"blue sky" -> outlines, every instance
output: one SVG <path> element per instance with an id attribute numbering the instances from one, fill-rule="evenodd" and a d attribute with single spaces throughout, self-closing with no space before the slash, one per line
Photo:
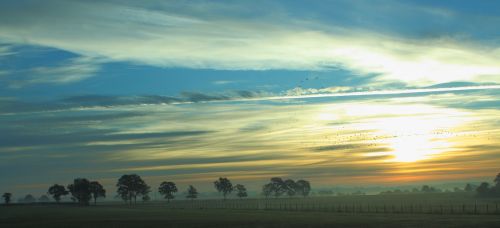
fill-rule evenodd
<path id="1" fill-rule="evenodd" d="M 24 0 L 0 2 L 0 164 L 0 191 L 42 192 L 48 182 L 65 183 L 77 176 L 100 179 L 111 188 L 117 176 L 125 172 L 138 172 L 154 183 L 167 178 L 204 186 L 217 176 L 226 175 L 257 186 L 273 175 L 312 179 L 319 186 L 348 185 L 376 176 L 388 184 L 417 183 L 428 181 L 466 181 L 495 175 L 498 147 L 498 92 L 500 88 L 500 42 L 498 28 L 500 21 L 500 4 L 494 1 L 155 1 L 37 1 Z M 399 121 L 409 124 L 406 130 L 393 125 Z M 427 145 L 415 150 L 404 146 L 413 144 Z M 403 167 L 409 168 L 407 173 L 397 171 Z M 428 127 L 414 126 L 410 123 L 434 126 Z M 298 165 L 304 168 L 299 171 L 293 168 Z"/>

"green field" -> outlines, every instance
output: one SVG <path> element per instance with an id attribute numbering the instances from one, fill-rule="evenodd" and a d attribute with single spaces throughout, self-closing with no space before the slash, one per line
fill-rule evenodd
<path id="1" fill-rule="evenodd" d="M 225 201 L 221 200 L 199 200 L 193 201 L 179 200 L 171 202 L 167 206 L 172 209 L 238 209 L 261 210 L 311 211 L 319 211 L 345 213 L 408 213 L 415 214 L 419 213 L 426 214 L 500 214 L 500 199 L 490 198 L 478 198 L 469 193 L 430 193 L 428 194 L 371 195 L 331 197 L 289 198 L 251 199 L 237 200 L 237 199 Z"/>
<path id="2" fill-rule="evenodd" d="M 420 203 L 424 205 L 458 205 L 474 203 L 478 205 L 495 205 L 498 200 L 486 199 L 477 199 L 469 196 L 450 194 L 435 194 L 437 195 L 403 196 L 361 196 L 339 197 L 321 197 L 306 199 L 274 199 L 270 200 L 256 199 L 241 200 L 233 199 L 224 202 L 220 200 L 198 200 L 194 202 L 179 200 L 169 203 L 156 201 L 129 206 L 122 203 L 104 203 L 96 206 L 82 207 L 68 204 L 64 205 L 16 205 L 0 207 L 0 227 L 353 227 L 500 227 L 500 214 L 493 211 L 486 213 L 477 212 L 477 214 L 470 212 L 465 213 L 432 211 L 411 213 L 402 211 L 342 211 L 332 210 L 326 205 L 374 205 L 399 205 L 402 201 L 414 204 Z M 273 205 L 281 204 L 283 208 L 276 207 L 264 209 L 257 209 L 252 207 L 266 202 Z M 312 207 L 284 208 L 287 201 L 290 205 L 325 205 Z"/>
<path id="3" fill-rule="evenodd" d="M 0 208 L 0 224 L 4 227 L 335 227 L 458 227 L 500 227 L 500 216 L 484 215 L 447 215 L 425 214 L 357 214 L 343 213 L 309 212 L 278 211 L 214 209 L 210 210 L 192 210 L 172 209 L 142 205 L 131 207 L 111 205 L 93 207 L 27 206 L 12 207 L 8 208 L 4 207 Z"/>

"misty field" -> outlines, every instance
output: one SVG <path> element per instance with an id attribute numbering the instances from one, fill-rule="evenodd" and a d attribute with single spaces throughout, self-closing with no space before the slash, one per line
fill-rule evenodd
<path id="1" fill-rule="evenodd" d="M 484 198 L 478 198 L 468 193 L 437 193 L 433 194 L 406 194 L 384 195 L 370 195 L 327 197 L 295 198 L 282 198 L 230 200 L 225 201 L 221 200 L 202 200 L 194 201 L 180 200 L 171 202 L 166 206 L 171 209 L 238 209 L 257 210 L 302 211 L 319 211 L 339 213 L 384 213 L 437 214 L 500 214 L 500 199 Z"/>
<path id="2" fill-rule="evenodd" d="M 252 199 L 240 200 L 236 199 L 220 200 L 196 200 L 192 201 L 176 200 L 170 203 L 157 201 L 144 203 L 140 202 L 135 205 L 131 206 L 116 202 L 101 203 L 96 206 L 84 207 L 69 204 L 61 205 L 48 204 L 42 205 L 14 205 L 0 208 L 0 224 L 4 227 L 333 227 L 398 227 L 402 226 L 411 227 L 496 227 L 500 226 L 500 214 L 496 207 L 500 201 L 495 199 L 478 199 L 474 197 L 462 194 L 448 194 L 413 195 L 321 197 L 315 197 L 304 199 Z M 466 210 L 463 214 L 460 209 L 465 205 Z M 409 208 L 411 204 L 415 208 L 412 213 Z M 424 210 L 418 211 L 420 204 Z M 448 209 L 455 207 L 453 211 Z"/>

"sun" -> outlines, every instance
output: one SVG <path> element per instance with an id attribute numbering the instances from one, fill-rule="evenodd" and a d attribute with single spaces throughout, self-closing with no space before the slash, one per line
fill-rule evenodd
<path id="1" fill-rule="evenodd" d="M 381 119 L 376 125 L 379 133 L 387 137 L 381 142 L 390 148 L 391 161 L 396 162 L 415 162 L 432 158 L 445 151 L 452 145 L 444 138 L 436 133 L 439 129 L 448 129 L 456 124 L 454 121 L 444 121 L 438 118 L 431 118 L 423 116 L 406 116 L 402 117 L 396 117 Z"/>
<path id="2" fill-rule="evenodd" d="M 393 150 L 391 154 L 393 155 L 392 161 L 401 162 L 414 162 L 419 161 L 430 158 L 440 153 L 442 149 L 448 146 L 445 141 L 439 141 L 433 138 L 429 135 L 415 135 L 411 136 L 396 137 L 388 141 L 389 145 Z"/>

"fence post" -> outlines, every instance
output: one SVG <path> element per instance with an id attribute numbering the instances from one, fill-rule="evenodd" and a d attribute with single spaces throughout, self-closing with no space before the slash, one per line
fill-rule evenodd
<path id="1" fill-rule="evenodd" d="M 474 214 L 478 213 L 477 212 L 477 202 L 476 200 L 474 207 Z"/>

